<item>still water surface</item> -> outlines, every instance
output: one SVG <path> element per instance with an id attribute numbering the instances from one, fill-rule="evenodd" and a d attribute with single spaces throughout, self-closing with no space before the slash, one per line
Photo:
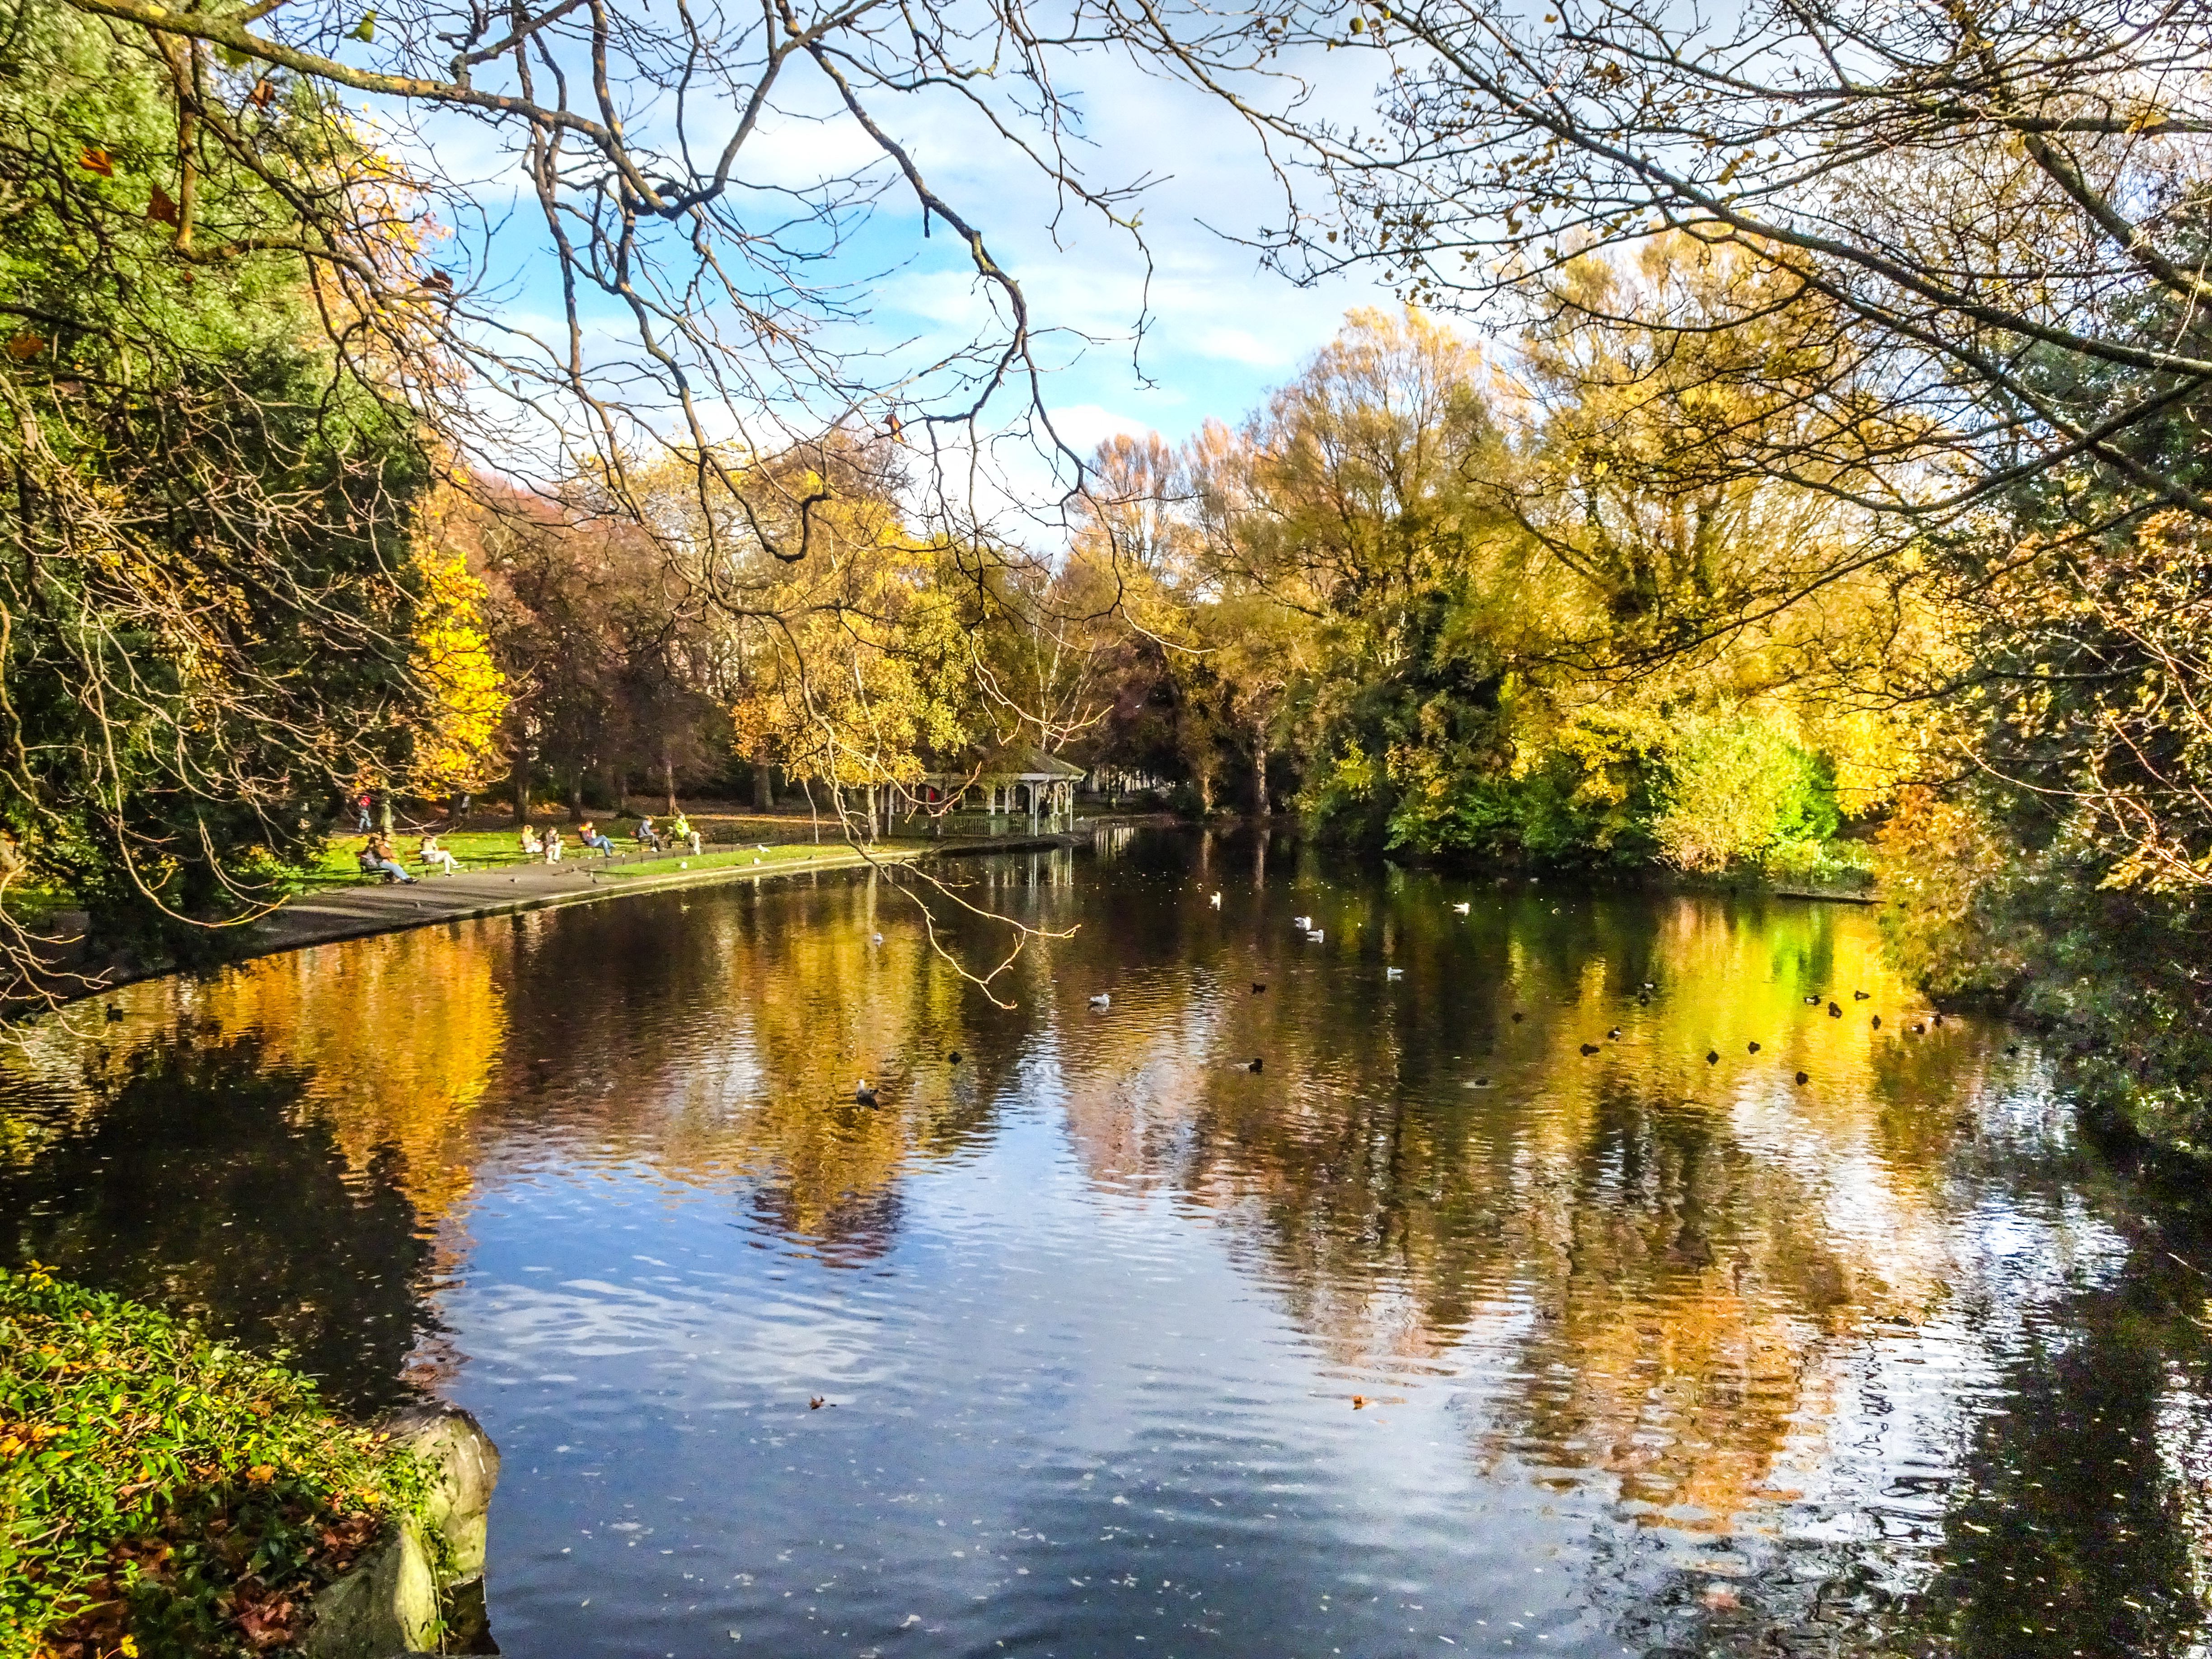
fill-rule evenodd
<path id="1" fill-rule="evenodd" d="M 917 912 L 885 878 L 710 889 L 332 945 L 122 994 L 122 1018 L 53 1030 L 0 1077 L 0 1247 L 287 1348 L 362 1409 L 426 1388 L 478 1413 L 506 1455 L 492 1524 L 492 1624 L 510 1655 L 1245 1656 L 1756 1653 L 2179 1654 L 2200 1651 L 2212 1558 L 2205 1238 L 2183 1207 L 2150 1197 L 2073 1142 L 2038 1059 L 2001 1027 L 1932 1015 L 1883 969 L 1873 915 L 1855 907 L 1661 896 L 1337 866 L 1276 840 L 1125 834 L 1089 853 L 1019 854 L 942 866 L 987 902 L 1073 936 L 1032 944 L 992 1003 L 930 953 Z"/>

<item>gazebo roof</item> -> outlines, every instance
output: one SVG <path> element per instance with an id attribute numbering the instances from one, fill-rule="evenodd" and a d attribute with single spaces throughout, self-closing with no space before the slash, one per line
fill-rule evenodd
<path id="1" fill-rule="evenodd" d="M 1079 780 L 1087 775 L 1085 769 L 1052 755 L 1033 744 L 1001 744 L 974 758 L 966 765 L 937 775 L 952 780 L 972 778 L 975 781 L 1056 782 Z"/>

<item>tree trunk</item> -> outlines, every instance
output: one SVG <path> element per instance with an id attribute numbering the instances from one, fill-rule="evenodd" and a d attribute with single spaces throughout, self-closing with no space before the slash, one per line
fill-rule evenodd
<path id="1" fill-rule="evenodd" d="M 753 763 L 754 780 L 754 805 L 758 811 L 771 811 L 775 804 L 772 768 L 768 762 L 763 760 Z"/>
<path id="2" fill-rule="evenodd" d="M 672 818 L 678 814 L 678 808 L 675 777 L 671 745 L 665 738 L 661 745 L 661 768 L 665 789 L 666 815 Z"/>
<path id="3" fill-rule="evenodd" d="M 393 803 L 392 793 L 388 790 L 379 790 L 376 796 L 375 812 L 378 829 L 386 836 L 390 836 L 393 830 Z"/>
<path id="4" fill-rule="evenodd" d="M 1255 723 L 1254 730 L 1254 775 L 1256 815 L 1264 817 L 1271 814 L 1267 782 L 1267 764 L 1268 754 L 1264 725 Z"/>
<path id="5" fill-rule="evenodd" d="M 568 801 L 572 823 L 580 823 L 584 816 L 584 788 L 585 769 L 580 766 L 571 772 Z"/>
<path id="6" fill-rule="evenodd" d="M 516 823 L 526 823 L 528 820 L 528 804 L 529 763 L 526 756 L 518 754 L 511 777 L 511 784 L 514 819 Z"/>
<path id="7" fill-rule="evenodd" d="M 1196 773 L 1194 779 L 1200 799 L 1201 816 L 1209 817 L 1214 811 L 1215 781 L 1211 769 Z"/>

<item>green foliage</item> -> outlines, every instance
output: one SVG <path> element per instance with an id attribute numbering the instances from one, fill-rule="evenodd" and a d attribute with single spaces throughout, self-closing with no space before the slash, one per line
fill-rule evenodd
<path id="1" fill-rule="evenodd" d="M 1718 422 L 1784 419 L 1743 401 L 1722 368 L 1780 345 L 1765 338 L 1721 344 L 1647 325 L 1614 339 L 1588 327 L 1538 330 L 1520 343 L 1517 382 L 1510 385 L 1474 347 L 1425 317 L 1362 313 L 1240 434 L 1212 426 L 1180 454 L 1123 441 L 1102 448 L 1093 545 L 1152 580 L 1132 607 L 1167 647 L 1145 666 L 1167 693 L 1121 698 L 1104 756 L 1179 773 L 1209 811 L 1221 781 L 1250 773 L 1256 806 L 1272 750 L 1299 775 L 1298 805 L 1322 835 L 1425 856 L 1755 876 L 1771 863 L 1794 880 L 1857 885 L 1863 877 L 1821 850 L 1842 829 L 1845 760 L 1879 754 L 1867 731 L 1826 719 L 1798 686 L 1813 635 L 1850 638 L 1876 597 L 1838 580 L 1816 624 L 1800 622 L 1776 597 L 1828 547 L 1832 508 L 1817 495 L 1741 474 L 1714 475 L 1695 435 Z M 1662 243 L 1637 278 L 1594 269 L 1584 276 L 1626 310 L 1653 296 L 1690 313 L 1735 276 L 1723 257 Z M 1857 810 L 1879 804 L 1887 780 L 1855 777 Z M 1173 708 L 1176 743 L 1164 757 L 1152 715 Z"/>
<path id="2" fill-rule="evenodd" d="M 1985 787 L 1979 799 L 1948 799 L 1929 790 L 1911 792 L 1883 830 L 1879 848 L 1886 934 L 1902 969 L 1937 996 L 1992 1005 L 2048 1031 L 2061 1079 L 2094 1123 L 2194 1159 L 2212 1158 L 2212 1024 L 2205 1020 L 2203 988 L 2212 970 L 2206 906 L 2196 893 L 2159 893 L 2112 882 L 2112 860 L 2091 842 L 2062 835 L 2030 846 L 2002 816 L 2002 795 Z"/>
<path id="3" fill-rule="evenodd" d="M 408 672 L 408 639 L 419 584 L 410 570 L 408 523 L 431 472 L 412 413 L 373 383 L 370 341 L 326 276 L 283 235 L 302 191 L 343 200 L 373 193 L 365 154 L 302 88 L 256 99 L 209 61 L 167 62 L 151 42 L 65 7 L 24 0 L 0 11 L 0 816 L 21 879 L 64 890 L 90 911 L 102 941 L 191 958 L 213 942 L 189 922 L 231 915 L 269 894 L 268 869 L 310 856 L 328 800 L 365 767 L 403 762 L 426 702 Z M 235 104 L 217 124 L 180 106 L 175 77 L 189 73 L 208 98 Z M 331 328 L 354 331 L 345 350 L 323 342 Z"/>
<path id="4" fill-rule="evenodd" d="M 1741 865 L 1761 866 L 1787 845 L 1832 837 L 1839 825 L 1832 767 L 1791 740 L 1776 722 L 1740 709 L 1716 717 L 1692 718 L 1678 725 L 1662 752 L 1667 777 L 1651 831 L 1668 861 L 1687 870 L 1717 872 Z"/>
<path id="5" fill-rule="evenodd" d="M 1952 620 L 1963 665 L 1941 712 L 1950 743 L 1975 763 L 1946 789 L 1923 792 L 1904 803 L 1883 834 L 1884 884 L 1899 901 L 1888 922 L 1893 945 L 1908 970 L 1937 994 L 1983 998 L 2052 1033 L 2063 1078 L 2094 1120 L 2195 1158 L 2212 1158 L 2212 1025 L 2204 1007 L 2212 975 L 2212 726 L 2206 715 L 2212 671 L 2212 527 L 2204 514 L 2143 508 L 2143 479 L 2160 476 L 2201 494 L 2212 473 L 2206 400 L 2142 371 L 2045 356 L 2028 362 L 2040 396 L 2087 426 L 2141 398 L 2165 400 L 2107 449 L 2047 471 L 2015 494 L 2002 523 L 1940 550 L 1958 596 Z M 2118 291 L 2106 302 L 2102 324 L 2143 345 L 2204 354 L 2212 331 L 2201 307 L 2148 289 Z M 2212 242 L 2204 186 L 2178 183 L 2167 227 L 2201 254 Z"/>
<path id="6" fill-rule="evenodd" d="M 312 1382 L 284 1368 L 211 1342 L 192 1327 L 122 1298 L 79 1288 L 38 1270 L 0 1273 L 0 1655 L 21 1659 L 64 1633 L 94 1642 L 100 1651 L 181 1656 L 253 1654 L 295 1633 L 306 1600 L 384 1532 L 393 1516 L 420 1509 L 427 1480 L 422 1467 L 330 1415 Z"/>

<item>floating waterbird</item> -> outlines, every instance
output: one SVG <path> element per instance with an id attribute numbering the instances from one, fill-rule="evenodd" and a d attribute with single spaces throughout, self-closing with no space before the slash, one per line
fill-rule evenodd
<path id="1" fill-rule="evenodd" d="M 1090 1006 L 1094 1008 L 1103 1008 L 1110 1006 L 1111 1000 L 1110 994 L 1104 993 L 1092 994 L 1089 1000 Z"/>
<path id="2" fill-rule="evenodd" d="M 1945 1024 L 1945 1016 L 1939 1012 L 1933 1015 L 1933 1024 L 1939 1028 Z"/>
<path id="3" fill-rule="evenodd" d="M 1880 1030 L 1881 1020 L 1880 1014 L 1876 1014 L 1872 1017 L 1871 1023 L 1872 1029 Z"/>
<path id="4" fill-rule="evenodd" d="M 1656 989 L 1656 981 L 1644 981 L 1642 987 L 1643 990 L 1649 992 Z"/>
<path id="5" fill-rule="evenodd" d="M 1862 1001 L 1870 999 L 1870 994 L 1861 990 L 1855 990 L 1853 994 L 1854 1001 Z"/>
<path id="6" fill-rule="evenodd" d="M 1251 992 L 1255 994 L 1264 993 L 1267 989 L 1267 983 L 1263 981 L 1251 981 Z"/>
<path id="7" fill-rule="evenodd" d="M 1585 1042 L 1580 1045 L 1580 1052 L 1585 1056 L 1595 1055 L 1600 1052 L 1599 1045 Z"/>
<path id="8" fill-rule="evenodd" d="M 865 1079 L 860 1079 L 855 1084 L 854 1098 L 858 1103 L 872 1106 L 878 1102 L 878 1091 L 874 1085 Z"/>
<path id="9" fill-rule="evenodd" d="M 1385 967 L 1386 979 L 1395 980 L 1403 977 L 1404 971 L 1402 968 L 1394 967 Z"/>
<path id="10" fill-rule="evenodd" d="M 1805 1085 L 1810 1080 L 1808 1073 L 1801 1070 L 1795 1074 L 1795 1080 L 1797 1085 Z"/>
<path id="11" fill-rule="evenodd" d="M 875 945 L 879 945 L 884 942 L 884 936 L 879 932 L 873 932 L 871 936 L 871 942 Z"/>
<path id="12" fill-rule="evenodd" d="M 1609 1029 L 1606 1035 L 1609 1040 L 1618 1041 L 1622 1034 L 1622 1028 L 1617 1026 Z"/>
<path id="13" fill-rule="evenodd" d="M 1469 914 L 1471 907 L 1469 902 L 1459 902 L 1453 904 L 1451 908 L 1455 913 L 1463 915 Z"/>
<path id="14" fill-rule="evenodd" d="M 110 1022 L 121 1022 L 125 1018 L 125 1014 L 119 1006 L 111 1003 L 106 1006 L 105 1013 L 106 1020 Z"/>
<path id="15" fill-rule="evenodd" d="M 1813 994 L 1806 996 L 1803 1000 L 1808 1006 L 1818 1006 L 1824 999 L 1818 994 Z"/>
<path id="16" fill-rule="evenodd" d="M 1255 1057 L 1246 1064 L 1245 1069 L 1251 1073 L 1258 1073 L 1263 1071 L 1263 1057 Z"/>
<path id="17" fill-rule="evenodd" d="M 1324 941 L 1325 934 L 1324 930 L 1316 928 L 1310 930 L 1306 936 L 1309 942 L 1319 943 Z"/>
<path id="18" fill-rule="evenodd" d="M 1761 1046 L 1757 1041 L 1752 1041 L 1747 1045 L 1747 1053 L 1755 1054 L 1760 1051 Z"/>
<path id="19" fill-rule="evenodd" d="M 1293 917 L 1293 926 L 1302 930 L 1311 931 L 1313 927 L 1312 919 L 1310 915 Z"/>
<path id="20" fill-rule="evenodd" d="M 1491 1086 L 1491 1079 L 1486 1076 L 1479 1076 L 1468 1086 L 1478 1088 L 1486 1088 Z"/>
<path id="21" fill-rule="evenodd" d="M 1648 994 L 1639 994 L 1637 999 L 1638 1006 L 1650 1006 L 1650 997 Z"/>
<path id="22" fill-rule="evenodd" d="M 1218 890 L 1210 896 L 1209 902 L 1211 907 L 1218 909 L 1221 908 L 1222 902 L 1222 895 Z"/>
<path id="23" fill-rule="evenodd" d="M 956 1049 L 949 1052 L 947 1058 L 947 1063 L 953 1066 L 957 1066 L 961 1061 L 962 1056 L 960 1051 Z"/>
<path id="24" fill-rule="evenodd" d="M 2008 1055 L 2017 1055 L 2019 1052 L 2019 1048 L 2017 1044 L 2007 1045 L 2004 1052 Z"/>
<path id="25" fill-rule="evenodd" d="M 1524 1019 L 1523 1012 L 1516 1010 L 1512 1012 L 1510 1017 L 1513 1022 L 1519 1023 Z"/>
<path id="26" fill-rule="evenodd" d="M 1832 1000 L 1828 1005 L 1828 1013 L 1832 1018 L 1841 1018 L 1841 1013 L 1840 1006 Z"/>
<path id="27" fill-rule="evenodd" d="M 1927 1028 L 1923 1023 L 1915 1023 L 1911 1028 L 1913 1034 L 1917 1035 L 1925 1034 Z"/>
<path id="28" fill-rule="evenodd" d="M 1709 1065 L 1717 1064 L 1719 1058 L 1717 1052 L 1713 1050 L 1709 1050 L 1706 1059 Z"/>

